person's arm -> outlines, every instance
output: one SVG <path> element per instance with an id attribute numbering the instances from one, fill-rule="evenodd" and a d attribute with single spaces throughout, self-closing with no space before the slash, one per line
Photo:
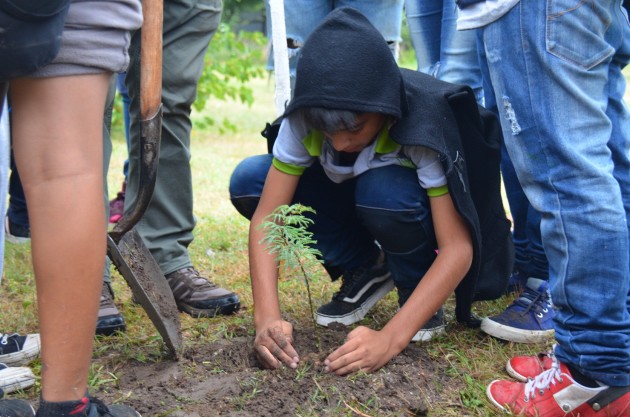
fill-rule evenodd
<path id="1" fill-rule="evenodd" d="M 250 223 L 249 240 L 249 260 L 252 290 L 254 301 L 254 322 L 256 330 L 256 338 L 254 344 L 254 348 L 264 367 L 275 369 L 283 363 L 295 369 L 299 359 L 298 354 L 293 347 L 292 330 L 291 324 L 282 320 L 279 303 L 278 290 L 278 264 L 274 255 L 269 254 L 265 245 L 260 243 L 264 236 L 264 232 L 260 226 L 277 207 L 291 202 L 300 177 L 293 175 L 285 174 L 271 165 L 259 203 Z"/>
<path id="2" fill-rule="evenodd" d="M 329 355 L 325 362 L 327 371 L 342 375 L 361 370 L 371 372 L 380 368 L 404 349 L 412 338 L 443 304 L 461 281 L 469 269 L 472 261 L 472 243 L 470 233 L 465 223 L 456 210 L 450 195 L 445 195 L 430 198 L 433 222 L 439 251 L 437 257 L 406 303 L 381 331 L 375 331 L 365 327 L 358 327 L 349 334 L 345 344 Z"/>

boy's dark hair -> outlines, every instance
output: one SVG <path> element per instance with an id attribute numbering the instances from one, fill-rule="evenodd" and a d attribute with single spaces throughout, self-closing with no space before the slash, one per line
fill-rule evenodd
<path id="1" fill-rule="evenodd" d="M 319 107 L 304 107 L 298 109 L 288 117 L 292 120 L 303 126 L 308 130 L 316 130 L 329 133 L 335 132 L 341 130 L 351 130 L 355 127 L 357 118 L 361 116 L 364 112 L 358 112 L 347 110 L 336 110 Z"/>

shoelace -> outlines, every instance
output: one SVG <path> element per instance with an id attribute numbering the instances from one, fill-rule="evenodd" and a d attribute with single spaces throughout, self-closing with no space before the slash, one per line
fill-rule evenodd
<path id="1" fill-rule="evenodd" d="M 556 381 L 562 383 L 563 381 L 559 363 L 555 356 L 552 356 L 552 367 L 548 370 L 543 372 L 533 379 L 526 383 L 524 391 L 524 401 L 527 402 L 531 399 L 535 398 L 537 391 L 540 395 L 544 395 L 545 390 L 550 389 L 551 384 L 555 385 Z"/>
<path id="2" fill-rule="evenodd" d="M 9 341 L 8 339 L 18 334 L 10 334 L 12 335 L 0 333 L 1 337 L 0 338 L 0 344 L 5 345 L 7 345 Z"/>
<path id="3" fill-rule="evenodd" d="M 208 279 L 201 276 L 197 270 L 191 267 L 192 268 L 187 268 L 192 276 L 191 281 L 192 286 L 196 288 L 196 290 L 200 291 L 205 290 L 212 290 L 218 286 L 212 282 Z M 186 274 L 186 272 L 183 273 Z"/>
<path id="4" fill-rule="evenodd" d="M 515 305 L 519 305 L 525 308 L 524 312 L 520 315 L 525 316 L 531 309 L 536 307 L 537 309 L 542 311 L 542 313 L 539 311 L 537 314 L 539 318 L 542 318 L 542 315 L 548 312 L 551 305 L 548 300 L 544 297 L 542 292 L 535 291 L 529 288 L 525 288 L 523 292 L 514 302 Z M 522 299 L 525 298 L 531 302 L 528 303 Z"/>

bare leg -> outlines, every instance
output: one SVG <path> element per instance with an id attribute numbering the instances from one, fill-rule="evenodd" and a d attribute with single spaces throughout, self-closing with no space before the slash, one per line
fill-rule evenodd
<path id="1" fill-rule="evenodd" d="M 14 128 L 13 132 L 15 156 L 27 198 L 32 238 L 32 254 L 37 286 L 37 293 L 42 344 L 42 397 L 47 401 L 67 401 L 79 399 L 85 395 L 101 286 L 106 238 L 105 216 L 103 204 L 102 153 L 102 119 L 110 73 L 90 75 L 16 80 L 11 83 Z"/>

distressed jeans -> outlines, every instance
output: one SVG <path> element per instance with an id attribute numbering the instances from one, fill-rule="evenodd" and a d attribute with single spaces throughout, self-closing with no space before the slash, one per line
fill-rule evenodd
<path id="1" fill-rule="evenodd" d="M 533 207 L 542 214 L 541 232 L 550 267 L 551 296 L 557 309 L 555 323 L 558 359 L 574 366 L 587 376 L 612 386 L 630 386 L 630 259 L 629 232 L 630 196 L 630 114 L 623 100 L 626 83 L 621 71 L 630 58 L 630 25 L 620 0 L 613 1 L 593 0 L 586 2 L 571 0 L 549 0 L 546 7 L 531 0 L 523 0 L 503 16 L 483 29 L 482 38 L 508 150 L 522 186 Z"/>
<path id="2" fill-rule="evenodd" d="M 312 217 L 314 223 L 310 228 L 316 242 L 315 247 L 321 252 L 326 265 L 346 271 L 359 268 L 375 255 L 375 239 L 386 254 L 392 277 L 398 288 L 413 289 L 424 275 L 435 258 L 436 243 L 429 205 L 429 200 L 425 190 L 420 187 L 415 170 L 399 166 L 390 166 L 369 170 L 358 177 L 338 184 L 331 181 L 324 172 L 319 162 L 307 168 L 301 177 L 293 201 L 316 209 L 316 215 Z M 230 182 L 230 194 L 233 205 L 246 218 L 251 219 L 260 198 L 266 177 L 273 157 L 269 154 L 250 157 L 241 162 L 233 172 Z"/>

